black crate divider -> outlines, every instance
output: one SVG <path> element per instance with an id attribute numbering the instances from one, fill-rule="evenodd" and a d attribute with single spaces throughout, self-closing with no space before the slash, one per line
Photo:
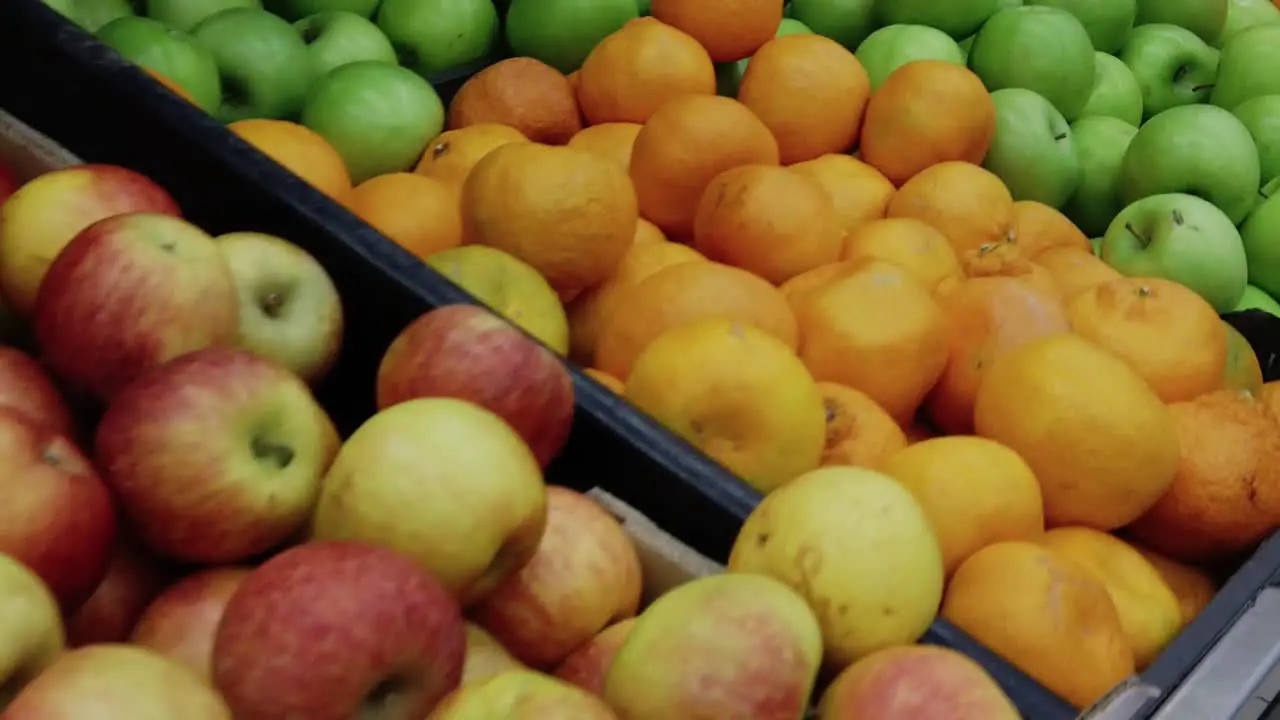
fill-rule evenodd
<path id="1" fill-rule="evenodd" d="M 214 234 L 249 229 L 284 236 L 309 251 L 326 267 L 341 290 L 348 324 L 342 355 L 317 394 L 345 434 L 374 412 L 373 379 L 383 350 L 400 329 L 424 311 L 446 304 L 476 301 L 402 249 L 243 142 L 37 0 L 0 0 L 0 107 L 53 138 L 86 161 L 124 165 L 150 176 L 173 193 L 189 219 Z M 713 461 L 638 412 L 574 368 L 573 376 L 577 407 L 572 433 L 564 452 L 548 470 L 550 480 L 581 489 L 600 486 L 639 510 L 683 541 L 713 559 L 725 561 L 739 526 L 761 497 Z M 938 619 L 921 641 L 953 648 L 980 662 L 1031 720 L 1074 719 L 1076 710 L 946 621 Z M 455 78 L 441 93 L 447 97 L 460 78 Z"/>

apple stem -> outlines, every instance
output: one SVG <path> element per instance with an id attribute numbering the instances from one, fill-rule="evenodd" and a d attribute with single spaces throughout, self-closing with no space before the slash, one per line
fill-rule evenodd
<path id="1" fill-rule="evenodd" d="M 1060 141 L 1068 138 L 1069 134 L 1065 132 L 1059 134 L 1054 136 L 1054 141 Z"/>
<path id="2" fill-rule="evenodd" d="M 284 303 L 284 298 L 283 294 L 276 292 L 272 292 L 263 297 L 260 302 L 260 306 L 264 314 L 272 318 L 277 318 L 279 315 Z"/>
<path id="3" fill-rule="evenodd" d="M 1196 85 L 1191 88 L 1193 92 L 1199 92 L 1212 89 L 1216 86 L 1213 83 L 1208 84 Z"/>
<path id="4" fill-rule="evenodd" d="M 1130 223 L 1125 223 L 1125 230 L 1135 237 L 1144 248 L 1150 243 L 1149 239 L 1143 235 Z"/>
<path id="5" fill-rule="evenodd" d="M 1181 225 L 1185 224 L 1185 219 L 1180 210 L 1174 209 L 1172 212 L 1172 219 L 1175 225 L 1181 226 Z"/>

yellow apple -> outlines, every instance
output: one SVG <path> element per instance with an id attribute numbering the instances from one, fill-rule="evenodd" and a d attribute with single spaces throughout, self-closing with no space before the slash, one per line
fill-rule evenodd
<path id="1" fill-rule="evenodd" d="M 465 685 L 484 681 L 505 671 L 522 669 L 526 667 L 518 660 L 491 635 L 481 627 L 471 622 L 465 624 L 466 636 L 466 646 L 461 684 Z"/>
<path id="2" fill-rule="evenodd" d="M 52 593 L 39 576 L 11 556 L 0 554 L 0 709 L 10 697 L 37 676 L 56 660 L 65 648 L 65 633 L 58 603 Z"/>
<path id="3" fill-rule="evenodd" d="M 617 720 L 618 716 L 598 698 L 572 685 L 546 675 L 529 670 L 512 670 L 497 675 L 485 681 L 464 686 L 450 694 L 436 707 L 427 720 L 536 720 L 551 718 L 571 718 L 575 720 Z"/>

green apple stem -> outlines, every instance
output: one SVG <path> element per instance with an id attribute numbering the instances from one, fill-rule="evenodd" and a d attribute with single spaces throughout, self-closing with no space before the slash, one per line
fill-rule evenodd
<path id="1" fill-rule="evenodd" d="M 1055 141 L 1059 141 L 1067 139 L 1069 135 L 1065 132 L 1053 136 Z"/>
<path id="2" fill-rule="evenodd" d="M 1214 89 L 1214 84 L 1211 83 L 1209 84 L 1196 85 L 1191 88 L 1193 92 L 1200 92 Z"/>
<path id="3" fill-rule="evenodd" d="M 1140 245 L 1145 248 L 1149 245 L 1150 239 L 1142 234 L 1134 227 L 1132 223 L 1126 223 L 1124 227 L 1126 231 L 1130 233 L 1133 237 L 1137 239 Z"/>
<path id="4" fill-rule="evenodd" d="M 286 445 L 282 444 L 260 437 L 255 437 L 251 443 L 252 451 L 256 458 L 273 463 L 280 469 L 284 469 L 291 463 L 295 456 L 295 451 Z"/>

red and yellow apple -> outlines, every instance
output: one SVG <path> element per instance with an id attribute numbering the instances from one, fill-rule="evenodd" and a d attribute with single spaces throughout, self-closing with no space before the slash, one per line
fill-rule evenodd
<path id="1" fill-rule="evenodd" d="M 155 651 L 186 666 L 202 678 L 212 682 L 212 655 L 217 628 L 229 600 L 249 572 L 249 568 L 228 566 L 201 571 L 180 580 L 161 592 L 144 610 L 133 629 L 129 642 Z"/>
<path id="2" fill-rule="evenodd" d="M 0 346 L 0 406 L 15 410 L 25 415 L 34 422 L 41 424 L 53 432 L 69 437 L 75 434 L 71 413 L 61 394 L 49 376 L 35 359 L 18 349 L 7 346 Z"/>
<path id="3" fill-rule="evenodd" d="M 482 628 L 471 622 L 466 622 L 466 649 L 461 681 L 463 685 L 485 680 L 504 671 L 524 668 L 525 666 L 505 649 L 495 638 Z"/>
<path id="4" fill-rule="evenodd" d="M 11 556 L 0 554 L 0 595 L 3 611 L 0 615 L 0 711 L 10 698 L 49 666 L 63 653 L 65 646 L 64 628 L 57 601 L 48 587 L 32 570 Z"/>
<path id="5" fill-rule="evenodd" d="M 116 544 L 104 577 L 92 594 L 66 622 L 68 644 L 79 646 L 97 643 L 118 643 L 126 641 L 145 608 L 170 580 L 171 569 L 128 538 L 121 537 Z"/>
<path id="6" fill-rule="evenodd" d="M 618 716 L 599 698 L 561 680 L 530 670 L 509 670 L 481 682 L 464 686 L 452 693 L 428 716 L 426 720 L 493 720 L 500 717 L 509 720 L 534 720 L 548 718 L 571 718 L 575 720 L 618 720 Z"/>
<path id="7" fill-rule="evenodd" d="M 598 695 L 602 694 L 604 681 L 614 657 L 622 645 L 635 622 L 633 617 L 615 623 L 604 629 L 565 658 L 553 673 L 556 677 Z"/>

